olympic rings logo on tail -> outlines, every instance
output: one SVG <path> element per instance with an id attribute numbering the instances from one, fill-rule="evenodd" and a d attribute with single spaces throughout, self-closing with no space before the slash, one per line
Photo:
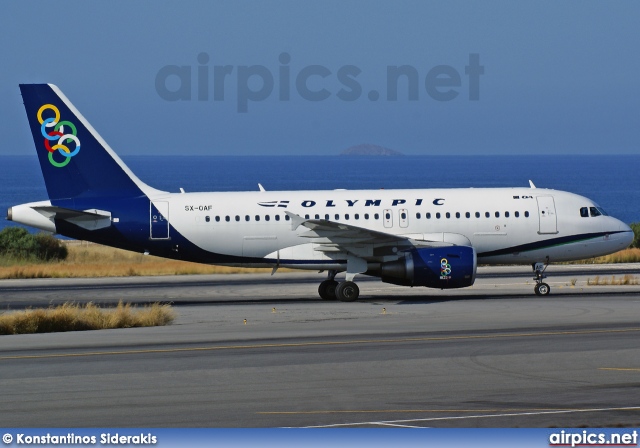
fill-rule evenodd
<path id="1" fill-rule="evenodd" d="M 41 127 L 41 133 L 44 138 L 44 145 L 49 153 L 48 156 L 50 162 L 54 167 L 61 168 L 65 166 L 70 162 L 71 158 L 78 154 L 81 146 L 80 141 L 77 137 L 77 131 L 75 125 L 71 122 L 65 120 L 60 122 L 60 113 L 57 107 L 51 104 L 42 105 L 36 114 Z M 58 162 L 54 160 L 53 155 L 56 150 L 64 157 L 63 162 Z M 43 112 L 46 110 L 52 110 L 55 116 L 43 119 Z M 72 152 L 64 143 L 68 144 L 72 142 L 76 145 Z M 65 127 L 69 128 L 72 133 L 65 133 Z M 57 140 L 56 144 L 51 146 L 50 142 Z M 47 132 L 47 128 L 53 128 L 52 132 Z"/>
<path id="2" fill-rule="evenodd" d="M 442 258 L 441 261 L 441 268 L 440 279 L 442 280 L 446 280 L 451 278 L 450 275 L 452 271 L 451 266 L 446 258 Z"/>

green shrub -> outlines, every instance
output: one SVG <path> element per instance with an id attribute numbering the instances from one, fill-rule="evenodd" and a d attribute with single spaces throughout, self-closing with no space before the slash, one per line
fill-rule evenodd
<path id="1" fill-rule="evenodd" d="M 0 256 L 7 258 L 11 258 L 21 260 L 34 260 L 43 261 L 64 260 L 68 254 L 67 248 L 57 239 L 51 235 L 43 233 L 35 234 L 29 233 L 26 229 L 19 227 L 7 227 L 0 232 Z"/>
<path id="2" fill-rule="evenodd" d="M 640 248 L 640 223 L 631 223 L 630 226 L 634 232 L 634 239 L 630 247 L 635 248 Z"/>

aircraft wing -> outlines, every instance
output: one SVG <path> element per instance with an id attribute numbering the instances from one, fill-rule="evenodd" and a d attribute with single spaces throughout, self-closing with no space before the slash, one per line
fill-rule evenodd
<path id="1" fill-rule="evenodd" d="M 346 252 L 367 259 L 374 257 L 383 257 L 387 255 L 394 255 L 400 250 L 404 250 L 413 247 L 442 247 L 456 245 L 470 245 L 470 241 L 461 235 L 457 238 L 445 233 L 427 234 L 413 234 L 399 235 L 371 230 L 349 224 L 342 223 L 321 219 L 306 219 L 296 214 L 287 211 L 286 214 L 292 219 L 292 231 L 302 226 L 309 230 L 299 235 L 303 237 L 310 238 L 312 242 L 317 244 L 316 250 L 327 252 Z"/>
<path id="2" fill-rule="evenodd" d="M 326 239 L 336 243 L 368 244 L 393 243 L 400 243 L 408 241 L 408 238 L 387 233 L 367 229 L 347 224 L 321 219 L 306 219 L 290 212 L 285 212 L 292 220 L 292 230 L 302 226 L 307 227 L 310 231 L 301 235 L 305 237 Z"/>

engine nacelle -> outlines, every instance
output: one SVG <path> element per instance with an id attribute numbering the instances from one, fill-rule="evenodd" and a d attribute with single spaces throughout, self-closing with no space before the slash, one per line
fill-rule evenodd
<path id="1" fill-rule="evenodd" d="M 381 264 L 379 274 L 383 282 L 407 286 L 423 286 L 443 289 L 460 288 L 473 285 L 475 280 L 477 265 L 477 256 L 474 248 L 467 246 L 452 246 L 448 247 L 420 248 L 405 252 L 404 257 L 398 260 Z"/>

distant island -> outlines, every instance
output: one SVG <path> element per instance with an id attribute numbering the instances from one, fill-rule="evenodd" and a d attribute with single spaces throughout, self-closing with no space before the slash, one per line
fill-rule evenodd
<path id="1" fill-rule="evenodd" d="M 350 147 L 341 152 L 340 155 L 355 156 L 404 156 L 401 152 L 377 145 L 371 144 L 358 144 Z"/>

